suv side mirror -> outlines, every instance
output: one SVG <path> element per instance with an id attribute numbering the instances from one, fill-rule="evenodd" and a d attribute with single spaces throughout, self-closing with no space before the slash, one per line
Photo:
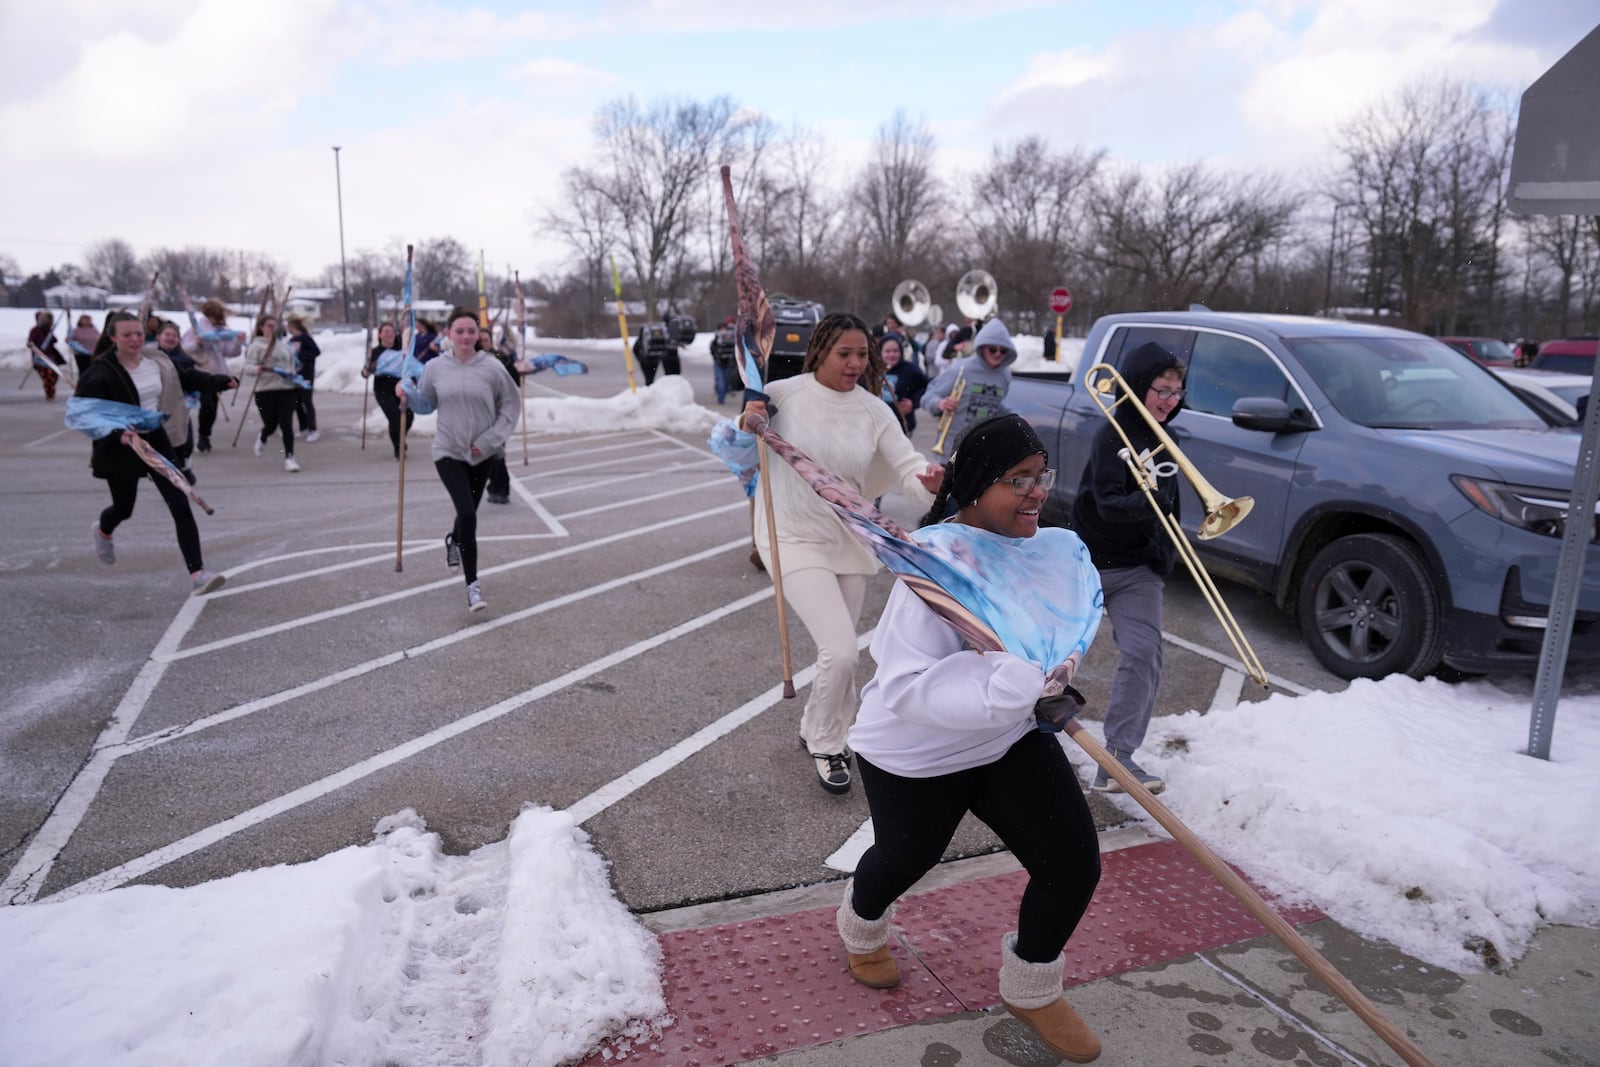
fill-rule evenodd
<path id="1" fill-rule="evenodd" d="M 1232 410 L 1232 422 L 1240 428 L 1271 433 L 1297 432 L 1315 429 L 1317 425 L 1306 413 L 1294 410 L 1283 399 L 1272 397 L 1244 397 L 1236 401 Z"/>

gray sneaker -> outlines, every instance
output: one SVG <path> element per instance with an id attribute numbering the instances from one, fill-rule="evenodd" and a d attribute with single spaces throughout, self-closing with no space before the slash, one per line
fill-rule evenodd
<path id="1" fill-rule="evenodd" d="M 479 583 L 475 581 L 467 584 L 466 589 L 468 611 L 474 613 L 486 609 L 486 603 L 482 595 Z"/>
<path id="2" fill-rule="evenodd" d="M 96 552 L 102 563 L 110 565 L 115 563 L 115 555 L 114 544 L 111 538 L 102 533 L 98 520 L 95 520 L 92 527 L 92 535 Z"/>
<path id="3" fill-rule="evenodd" d="M 1144 770 L 1133 760 L 1131 751 L 1110 748 L 1111 753 L 1126 770 L 1152 794 L 1158 794 L 1164 790 L 1165 784 L 1163 779 Z M 1124 792 L 1122 785 L 1110 776 L 1103 767 L 1097 773 L 1092 786 L 1093 791 L 1104 793 L 1119 793 Z"/>
<path id="4" fill-rule="evenodd" d="M 221 588 L 225 583 L 225 575 L 203 570 L 191 573 L 193 596 L 203 596 Z"/>

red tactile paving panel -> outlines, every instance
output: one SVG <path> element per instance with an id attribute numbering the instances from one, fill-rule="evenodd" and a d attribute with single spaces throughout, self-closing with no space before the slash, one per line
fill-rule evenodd
<path id="1" fill-rule="evenodd" d="M 662 936 L 665 996 L 675 1021 L 655 1042 L 595 1054 L 586 1065 L 630 1063 L 717 1067 L 998 1004 L 997 975 L 1000 936 L 1015 926 L 1016 909 L 1027 875 L 1019 872 L 964 883 L 905 899 L 894 913 L 895 954 L 902 968 L 903 983 L 895 990 L 873 991 L 850 980 L 830 908 Z M 1265 931 L 1232 896 L 1176 843 L 1163 842 L 1103 855 L 1103 875 L 1090 909 L 1066 949 L 1066 984 L 1071 985 L 1259 936 Z M 1289 922 L 1302 923 L 1322 917 L 1315 909 L 1278 909 Z"/>
<path id="2" fill-rule="evenodd" d="M 1266 931 L 1231 894 L 1176 842 L 1165 841 L 1102 855 L 1102 876 L 1092 903 L 1065 949 L 1065 985 L 1071 985 L 1125 972 L 1263 935 Z M 893 923 L 927 968 L 970 1010 L 991 1007 L 999 1002 L 997 981 L 1001 935 L 1016 928 L 1017 907 L 1028 876 L 1022 871 L 961 884 L 901 901 Z M 1276 908 L 1287 921 L 1297 924 L 1323 918 L 1314 908 Z"/>

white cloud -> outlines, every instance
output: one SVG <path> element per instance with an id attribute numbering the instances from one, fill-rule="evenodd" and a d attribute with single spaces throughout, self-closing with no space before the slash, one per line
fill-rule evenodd
<path id="1" fill-rule="evenodd" d="M 103 21 L 98 35 L 83 39 L 75 61 L 59 78 L 45 80 L 38 92 L 12 95 L 0 110 L 0 144 L 48 144 L 93 165 L 137 162 L 154 148 L 211 140 L 210 131 L 281 114 L 321 81 L 319 68 L 303 45 L 305 33 L 319 33 L 335 9 L 334 0 L 201 0 L 175 19 L 171 4 L 157 10 L 168 17 L 121 28 L 117 21 Z"/>
<path id="2" fill-rule="evenodd" d="M 609 89 L 620 84 L 620 79 L 611 73 L 565 60 L 552 58 L 543 58 L 530 61 L 512 69 L 508 75 L 515 81 L 538 93 L 578 94 L 598 90 Z"/>

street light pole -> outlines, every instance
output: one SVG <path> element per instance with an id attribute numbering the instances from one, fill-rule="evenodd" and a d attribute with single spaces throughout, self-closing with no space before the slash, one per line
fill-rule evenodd
<path id="1" fill-rule="evenodd" d="M 1335 251 L 1337 246 L 1339 210 L 1350 204 L 1336 201 L 1333 206 L 1332 221 L 1325 288 L 1324 311 L 1324 317 L 1332 317 L 1331 311 L 1332 289 Z"/>
<path id="2" fill-rule="evenodd" d="M 333 146 L 336 169 L 336 187 L 338 202 L 338 214 L 341 258 L 343 319 L 345 323 L 351 322 L 348 296 L 348 275 L 345 254 L 345 244 L 342 211 L 342 179 L 340 169 L 340 146 Z"/>

